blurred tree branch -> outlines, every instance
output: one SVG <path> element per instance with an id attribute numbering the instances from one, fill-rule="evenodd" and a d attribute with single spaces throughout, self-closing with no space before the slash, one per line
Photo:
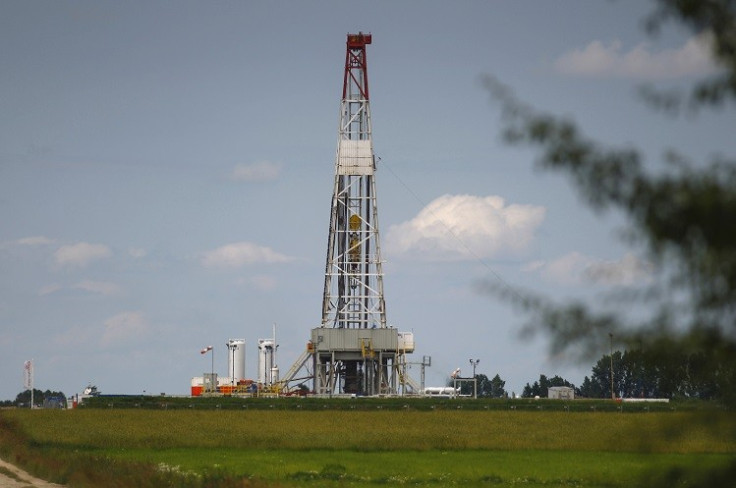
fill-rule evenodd
<path id="1" fill-rule="evenodd" d="M 553 352 L 592 349 L 604 334 L 614 333 L 621 342 L 667 351 L 705 352 L 720 375 L 722 401 L 736 407 L 736 328 L 736 160 L 719 157 L 694 166 L 672 150 L 664 156 L 668 171 L 653 175 L 644 166 L 642 153 L 635 148 L 610 148 L 586 136 L 574 121 L 539 111 L 519 100 L 508 86 L 490 75 L 483 78 L 483 84 L 501 108 L 504 138 L 509 144 L 536 147 L 541 152 L 536 164 L 542 169 L 562 172 L 570 177 L 574 187 L 595 211 L 618 210 L 627 218 L 635 241 L 642 244 L 648 256 L 666 278 L 660 289 L 648 291 L 648 317 L 633 319 L 617 311 L 594 310 L 583 301 L 560 305 L 526 291 L 489 283 L 480 284 L 482 290 L 509 301 L 527 311 L 533 317 L 524 332 L 546 331 L 550 335 Z M 713 56 L 722 69 L 716 76 L 695 83 L 688 98 L 690 107 L 721 108 L 736 98 L 736 0 L 657 0 L 658 7 L 646 20 L 647 29 L 653 34 L 668 20 L 689 26 L 697 35 L 706 30 L 712 35 Z M 682 102 L 675 97 L 662 98 L 674 105 Z"/>

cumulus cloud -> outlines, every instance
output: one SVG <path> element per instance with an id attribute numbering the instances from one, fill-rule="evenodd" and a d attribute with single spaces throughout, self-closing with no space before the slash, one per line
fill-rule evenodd
<path id="1" fill-rule="evenodd" d="M 639 44 L 626 52 L 621 41 L 615 40 L 607 44 L 599 40 L 594 40 L 583 48 L 578 48 L 564 54 L 555 61 L 554 65 L 556 70 L 564 74 L 591 77 L 614 77 L 640 79 L 673 79 L 687 76 L 708 74 L 716 70 L 716 64 L 711 55 L 712 35 L 702 34 L 688 40 L 685 44 L 676 49 L 666 49 L 655 51 L 646 43 Z"/>
<path id="2" fill-rule="evenodd" d="M 205 253 L 202 259 L 202 264 L 207 267 L 222 267 L 227 268 L 240 267 L 244 265 L 262 263 L 270 264 L 275 263 L 281 263 L 291 261 L 291 257 L 278 253 L 267 247 L 261 246 L 251 242 L 245 241 L 226 245 Z"/>
<path id="3" fill-rule="evenodd" d="M 235 181 L 246 181 L 250 182 L 271 181 L 277 179 L 281 171 L 281 166 L 280 164 L 267 161 L 263 161 L 251 164 L 238 164 L 233 170 L 230 176 L 231 179 Z"/>
<path id="4" fill-rule="evenodd" d="M 63 246 L 53 253 L 57 264 L 61 266 L 78 267 L 84 267 L 94 261 L 106 258 L 112 255 L 112 251 L 107 246 L 100 244 L 92 244 L 84 242 Z"/>
<path id="5" fill-rule="evenodd" d="M 565 285 L 575 285 L 594 284 L 624 286 L 629 286 L 649 282 L 652 271 L 651 264 L 642 260 L 630 253 L 625 254 L 620 260 L 606 261 L 587 256 L 578 252 L 572 252 L 551 261 L 533 261 L 523 267 L 523 271 L 540 275 L 545 281 Z"/>
<path id="6" fill-rule="evenodd" d="M 109 296 L 120 293 L 120 288 L 117 284 L 109 282 L 103 282 L 97 281 L 85 280 L 72 286 L 72 288 L 98 294 Z"/>
<path id="7" fill-rule="evenodd" d="M 132 311 L 128 311 L 116 315 L 109 318 L 104 321 L 102 335 L 100 341 L 101 346 L 108 346 L 122 342 L 129 342 L 147 334 L 149 330 L 149 325 L 141 313 Z"/>
<path id="8" fill-rule="evenodd" d="M 452 261 L 492 257 L 506 253 L 517 253 L 524 250 L 534 237 L 534 232 L 544 219 L 546 211 L 544 207 L 531 205 L 505 204 L 503 198 L 496 196 L 444 195 L 431 202 L 412 219 L 389 228 L 386 237 L 386 249 L 389 254 L 405 255 L 424 260 Z"/>

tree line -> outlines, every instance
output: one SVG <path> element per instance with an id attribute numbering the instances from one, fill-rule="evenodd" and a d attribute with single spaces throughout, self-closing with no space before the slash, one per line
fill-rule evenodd
<path id="1" fill-rule="evenodd" d="M 590 376 L 585 376 L 582 383 L 578 386 L 557 375 L 550 377 L 541 373 L 539 379 L 524 386 L 520 396 L 524 398 L 548 397 L 549 387 L 572 387 L 577 398 L 612 398 L 612 391 L 616 398 L 659 398 L 727 401 L 736 385 L 733 380 L 736 376 L 732 363 L 728 362 L 715 363 L 705 352 L 667 351 L 665 355 L 659 350 L 646 351 L 638 349 L 612 352 L 614 354 L 604 354 L 592 367 Z M 514 392 L 510 393 L 505 390 L 505 381 L 497 374 L 491 379 L 482 373 L 475 376 L 477 383 L 477 393 L 478 397 L 497 398 L 515 396 Z M 473 395 L 473 383 L 464 381 L 460 385 L 460 395 Z M 454 384 L 450 379 L 449 386 Z"/>
<path id="2" fill-rule="evenodd" d="M 66 408 L 66 397 L 64 393 L 59 391 L 33 389 L 33 406 L 47 408 Z M 31 390 L 24 390 L 17 395 L 15 400 L 6 400 L 0 402 L 0 406 L 7 407 L 30 408 L 31 404 Z"/>
<path id="3" fill-rule="evenodd" d="M 475 374 L 476 384 L 474 388 L 472 381 L 462 381 L 457 385 L 460 390 L 458 394 L 462 395 L 473 396 L 475 387 L 477 397 L 496 398 L 508 397 L 508 393 L 505 389 L 506 382 L 502 380 L 499 374 L 490 379 L 484 374 Z M 446 386 L 455 387 L 455 381 L 450 378 Z"/>
<path id="4" fill-rule="evenodd" d="M 576 390 L 576 394 L 584 397 L 597 398 L 611 397 L 611 388 L 617 398 L 659 398 L 680 399 L 687 398 L 724 401 L 730 396 L 734 386 L 733 381 L 736 372 L 732 362 L 714 362 L 707 352 L 665 351 L 655 349 L 650 351 L 636 350 L 617 351 L 610 355 L 605 355 L 593 366 L 590 378 L 586 375 L 581 386 Z M 611 364 L 614 368 L 611 376 Z"/>

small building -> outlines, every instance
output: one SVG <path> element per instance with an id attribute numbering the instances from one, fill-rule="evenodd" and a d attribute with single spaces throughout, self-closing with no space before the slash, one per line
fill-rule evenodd
<path id="1" fill-rule="evenodd" d="M 548 399 L 559 399 L 570 400 L 574 399 L 574 391 L 573 387 L 561 386 L 548 387 Z"/>

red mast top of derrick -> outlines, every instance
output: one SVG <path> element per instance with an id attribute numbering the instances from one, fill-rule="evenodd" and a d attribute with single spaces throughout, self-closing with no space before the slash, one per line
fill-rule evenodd
<path id="1" fill-rule="evenodd" d="M 347 98 L 349 93 L 352 95 L 359 93 L 361 99 L 369 100 L 366 52 L 366 45 L 371 43 L 373 35 L 360 32 L 357 34 L 347 34 L 347 43 L 344 81 L 343 90 L 343 99 Z M 348 89 L 352 86 L 353 90 Z"/>

